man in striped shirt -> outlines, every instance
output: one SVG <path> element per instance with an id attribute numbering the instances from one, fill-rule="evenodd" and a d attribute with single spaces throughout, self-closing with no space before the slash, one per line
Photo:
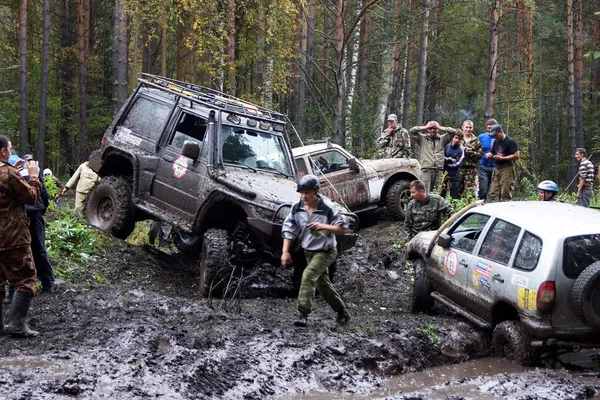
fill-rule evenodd
<path id="1" fill-rule="evenodd" d="M 590 200 L 593 189 L 594 171 L 594 166 L 586 157 L 586 152 L 584 148 L 576 148 L 575 157 L 580 163 L 579 170 L 579 182 L 577 196 L 581 205 L 587 208 L 590 208 Z"/>

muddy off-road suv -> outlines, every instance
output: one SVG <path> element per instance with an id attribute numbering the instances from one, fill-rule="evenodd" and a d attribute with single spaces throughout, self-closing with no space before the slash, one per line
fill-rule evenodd
<path id="1" fill-rule="evenodd" d="M 543 350 L 570 351 L 585 347 L 594 348 L 600 347 L 600 211 L 554 202 L 501 202 L 471 208 L 450 225 L 439 230 L 419 233 L 407 244 L 408 258 L 412 260 L 415 271 L 412 308 L 414 312 L 426 311 L 432 307 L 434 299 L 445 304 L 481 328 L 492 330 L 492 345 L 495 355 L 512 359 L 523 365 L 533 364 Z"/>
<path id="2" fill-rule="evenodd" d="M 319 177 L 322 192 L 333 200 L 344 204 L 352 211 L 358 213 L 374 209 L 378 207 L 385 207 L 390 215 L 397 220 L 403 220 L 406 208 L 410 199 L 410 182 L 420 178 L 420 164 L 416 159 L 396 158 L 373 160 L 358 160 L 349 152 L 340 146 L 327 141 L 322 143 L 312 144 L 292 149 L 297 168 L 301 174 L 313 174 Z"/>
<path id="3" fill-rule="evenodd" d="M 127 238 L 133 230 L 136 221 L 147 219 L 165 221 L 176 229 L 175 241 L 180 250 L 200 253 L 200 290 L 205 295 L 221 292 L 235 265 L 253 266 L 266 259 L 274 263 L 279 259 L 282 242 L 281 226 L 293 203 L 300 199 L 296 191 L 296 171 L 286 130 L 285 116 L 278 113 L 211 89 L 152 75 L 143 75 L 137 88 L 105 132 L 100 150 L 90 160 L 90 165 L 102 177 L 88 197 L 85 213 L 89 223 L 121 239 Z M 337 238 L 340 251 L 355 245 L 357 236 L 353 229 L 359 224 L 356 215 L 346 212 L 351 228 L 348 234 Z M 302 266 L 302 259 L 294 264 Z"/>

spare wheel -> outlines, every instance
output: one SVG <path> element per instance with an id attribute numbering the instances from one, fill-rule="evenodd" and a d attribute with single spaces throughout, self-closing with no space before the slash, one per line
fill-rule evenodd
<path id="1" fill-rule="evenodd" d="M 573 286 L 571 296 L 571 304 L 576 314 L 580 319 L 593 328 L 600 329 L 600 261 L 592 264 L 585 269 L 576 280 Z"/>

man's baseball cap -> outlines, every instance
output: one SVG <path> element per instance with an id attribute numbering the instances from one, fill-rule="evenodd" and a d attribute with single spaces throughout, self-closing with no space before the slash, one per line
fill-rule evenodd
<path id="1" fill-rule="evenodd" d="M 494 125 L 490 130 L 489 135 L 491 136 L 495 136 L 499 131 L 503 131 L 503 127 L 501 125 L 497 124 L 498 125 Z"/>
<path id="2" fill-rule="evenodd" d="M 396 114 L 389 114 L 387 118 L 388 121 L 393 120 L 393 121 L 397 121 L 398 119 Z"/>
<path id="3" fill-rule="evenodd" d="M 23 157 L 23 158 L 25 161 L 29 161 L 33 160 L 33 156 L 30 154 L 25 154 Z"/>

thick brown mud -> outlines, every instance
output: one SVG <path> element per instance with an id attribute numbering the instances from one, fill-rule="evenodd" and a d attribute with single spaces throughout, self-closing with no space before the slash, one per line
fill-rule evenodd
<path id="1" fill-rule="evenodd" d="M 444 375 L 443 367 L 489 356 L 489 336 L 440 306 L 431 315 L 410 313 L 411 272 L 405 269 L 402 250 L 391 248 L 399 233 L 399 223 L 383 221 L 362 231 L 359 245 L 340 258 L 335 284 L 348 306 L 353 320 L 344 328 L 335 325 L 335 315 L 321 298 L 317 299 L 307 328 L 294 328 L 295 302 L 290 292 L 291 271 L 274 266 L 265 266 L 260 275 L 254 276 L 238 289 L 260 297 L 249 298 L 201 299 L 197 290 L 198 273 L 194 259 L 176 254 L 156 253 L 115 240 L 106 258 L 89 260 L 89 274 L 100 273 L 113 283 L 93 286 L 69 284 L 52 294 L 36 296 L 31 313 L 31 325 L 42 333 L 39 338 L 23 339 L 0 335 L 0 399 L 119 398 L 138 399 L 152 397 L 168 399 L 191 398 L 259 399 L 270 398 L 387 398 L 410 399 L 448 398 L 457 399 L 476 398 L 555 399 L 590 399 L 600 387 L 598 381 L 566 370 L 538 369 L 451 376 L 407 388 L 402 379 L 415 376 Z M 447 392 L 441 389 L 462 386 L 466 388 Z M 425 370 L 425 375 L 410 375 Z"/>

